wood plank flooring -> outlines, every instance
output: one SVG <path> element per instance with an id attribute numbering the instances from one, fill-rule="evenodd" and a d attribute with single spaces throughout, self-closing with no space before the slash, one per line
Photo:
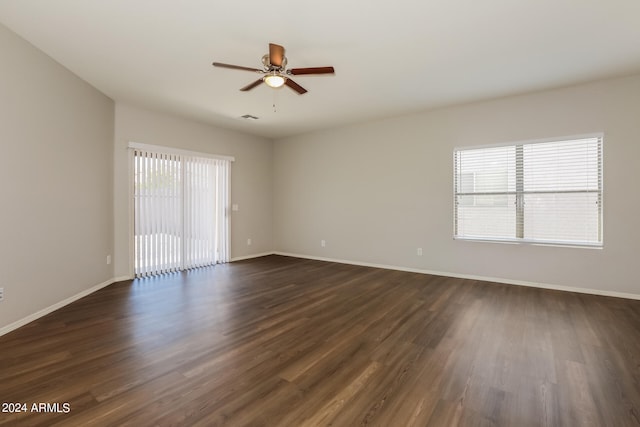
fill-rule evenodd
<path id="1" fill-rule="evenodd" d="M 0 412 L 0 425 L 83 426 L 91 425 L 284 426 L 640 426 L 640 301 L 610 298 L 274 256 L 260 258 L 155 278 L 116 283 L 0 338 L 0 403 L 26 403 L 26 413 Z M 49 403 L 48 411 L 32 412 L 32 404 Z"/>

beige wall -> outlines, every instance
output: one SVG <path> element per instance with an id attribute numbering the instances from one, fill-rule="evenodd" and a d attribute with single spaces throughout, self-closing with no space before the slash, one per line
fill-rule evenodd
<path id="1" fill-rule="evenodd" d="M 232 170 L 232 201 L 241 208 L 232 214 L 232 258 L 239 258 L 276 250 L 283 253 L 444 273 L 640 296 L 640 284 L 633 268 L 640 253 L 640 229 L 634 225 L 640 206 L 640 168 L 636 166 L 640 157 L 640 75 L 567 88 L 426 112 L 272 141 L 114 102 L 0 25 L 0 51 L 4 54 L 0 71 L 0 185 L 2 200 L 0 215 L 0 287 L 4 287 L 6 301 L 0 302 L 0 333 L 9 326 L 94 287 L 131 274 L 129 180 L 127 144 L 131 141 L 236 157 Z M 456 241 L 452 239 L 452 151 L 454 147 L 519 141 L 604 131 L 605 245 L 603 250 Z M 107 266 L 106 255 L 112 255 L 114 263 Z M 424 256 L 416 256 L 417 247 L 423 248 Z"/>
<path id="2" fill-rule="evenodd" d="M 487 277 L 513 282 L 524 282 L 640 295 L 640 283 L 635 268 L 640 252 L 640 228 L 635 225 L 640 207 L 640 166 L 640 75 L 544 92 L 455 107 L 277 140 L 274 147 L 274 225 L 275 247 L 278 252 L 454 274 Z M 452 240 L 452 151 L 454 147 L 511 142 L 590 133 L 604 132 L 604 246 L 603 250 L 456 241 Z M 416 256 L 417 247 L 423 248 L 423 256 Z M 320 247 L 320 239 L 326 240 L 326 247 Z"/>
<path id="3" fill-rule="evenodd" d="M 239 210 L 231 214 L 231 257 L 237 258 L 271 251 L 273 247 L 272 236 L 272 150 L 273 144 L 270 140 L 223 129 L 177 117 L 117 103 L 115 117 L 114 178 L 115 262 L 115 277 L 127 277 L 130 273 L 130 216 L 131 208 L 129 196 L 128 143 L 133 142 L 172 147 L 206 153 L 233 156 L 235 160 L 231 168 L 231 199 L 233 204 L 238 204 Z M 250 237 L 252 245 L 248 246 L 247 241 Z"/>
<path id="4" fill-rule="evenodd" d="M 113 275 L 112 266 L 106 264 L 106 256 L 113 253 L 112 159 L 114 102 L 105 96 L 4 27 L 0 25 L 0 51 L 2 55 L 0 70 L 0 141 L 2 153 L 0 157 L 0 285 L 5 291 L 5 300 L 0 303 L 0 329 L 63 300 L 111 279 Z"/>

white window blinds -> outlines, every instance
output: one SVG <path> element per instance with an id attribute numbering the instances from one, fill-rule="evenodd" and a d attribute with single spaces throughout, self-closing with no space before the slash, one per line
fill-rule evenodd
<path id="1" fill-rule="evenodd" d="M 229 261 L 229 223 L 228 219 L 230 160 L 176 154 L 160 153 L 136 148 L 133 152 L 134 164 L 134 231 L 135 273 L 138 277 L 221 263 Z"/>
<path id="2" fill-rule="evenodd" d="M 491 240 L 524 241 L 558 244 L 602 246 L 602 136 L 534 143 L 523 143 L 497 147 L 455 149 L 454 154 L 454 193 L 455 202 L 454 233 L 456 238 Z"/>

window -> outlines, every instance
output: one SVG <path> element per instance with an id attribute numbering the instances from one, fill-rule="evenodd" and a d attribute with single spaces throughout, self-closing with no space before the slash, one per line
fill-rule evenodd
<path id="1" fill-rule="evenodd" d="M 229 224 L 228 220 L 230 159 L 203 157 L 181 153 L 176 150 L 167 153 L 141 148 L 142 144 L 136 144 L 133 152 L 134 186 L 134 270 L 137 277 L 221 263 L 229 261 Z"/>
<path id="2" fill-rule="evenodd" d="M 484 148 L 463 148 L 454 150 L 454 238 L 466 239 L 525 242 L 593 246 L 602 246 L 602 135 L 578 138 L 530 143 L 522 143 Z"/>

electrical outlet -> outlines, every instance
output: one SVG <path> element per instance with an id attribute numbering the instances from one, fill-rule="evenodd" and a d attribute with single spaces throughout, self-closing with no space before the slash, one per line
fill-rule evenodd
<path id="1" fill-rule="evenodd" d="M 321 243 L 321 247 L 326 247 L 326 242 L 325 240 L 321 240 L 320 245 Z"/>
<path id="2" fill-rule="evenodd" d="M 109 265 L 111 264 L 111 255 L 107 255 L 106 260 L 106 264 Z"/>
<path id="3" fill-rule="evenodd" d="M 247 239 L 247 244 L 248 246 L 252 245 L 252 239 L 250 238 Z"/>
<path id="4" fill-rule="evenodd" d="M 423 254 L 423 249 L 421 248 L 417 248 L 416 254 L 418 255 L 416 256 L 422 256 Z"/>
<path id="5" fill-rule="evenodd" d="M 0 287 L 0 300 L 1 302 L 4 298 L 4 288 Z"/>

